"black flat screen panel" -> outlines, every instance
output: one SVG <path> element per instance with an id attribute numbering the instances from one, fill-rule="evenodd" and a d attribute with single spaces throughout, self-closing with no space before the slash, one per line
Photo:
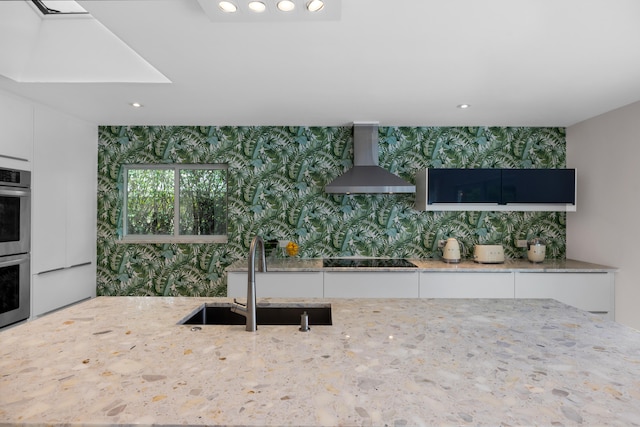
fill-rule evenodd
<path id="1" fill-rule="evenodd" d="M 502 204 L 515 203 L 558 203 L 575 204 L 575 169 L 502 169 Z"/>
<path id="2" fill-rule="evenodd" d="M 500 203 L 501 197 L 501 169 L 428 169 L 428 204 L 439 203 Z"/>

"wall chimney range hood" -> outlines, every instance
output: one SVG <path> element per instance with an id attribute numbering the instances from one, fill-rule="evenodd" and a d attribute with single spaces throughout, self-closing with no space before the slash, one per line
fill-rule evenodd
<path id="1" fill-rule="evenodd" d="M 354 166 L 325 186 L 325 192 L 342 194 L 359 193 L 415 193 L 417 187 L 384 169 L 378 165 L 378 122 L 353 122 L 353 140 Z"/>

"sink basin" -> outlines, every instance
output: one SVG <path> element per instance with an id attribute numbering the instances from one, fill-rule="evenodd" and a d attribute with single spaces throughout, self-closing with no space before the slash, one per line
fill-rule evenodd
<path id="1" fill-rule="evenodd" d="M 300 325 L 301 321 L 301 316 L 305 311 L 308 316 L 308 323 L 310 326 L 317 325 L 332 325 L 331 304 L 317 304 L 296 306 L 292 305 L 277 305 L 273 304 L 264 306 L 258 305 L 256 309 L 257 325 Z M 232 304 L 206 304 L 194 313 L 190 315 L 178 324 L 197 325 L 242 325 L 246 324 L 246 318 L 240 314 L 231 311 Z"/>

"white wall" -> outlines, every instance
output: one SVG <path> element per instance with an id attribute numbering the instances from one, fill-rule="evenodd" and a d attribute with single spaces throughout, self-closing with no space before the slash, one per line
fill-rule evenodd
<path id="1" fill-rule="evenodd" d="M 616 321 L 640 330 L 640 125 L 640 101 L 567 128 L 567 166 L 578 168 L 578 189 L 577 212 L 567 214 L 567 257 L 617 267 L 615 291 Z"/>

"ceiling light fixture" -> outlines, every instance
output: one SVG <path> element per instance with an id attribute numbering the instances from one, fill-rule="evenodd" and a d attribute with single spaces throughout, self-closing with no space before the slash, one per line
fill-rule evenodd
<path id="1" fill-rule="evenodd" d="M 221 1 L 218 3 L 218 7 L 224 12 L 229 13 L 233 13 L 237 11 L 237 6 L 233 3 L 229 1 Z"/>
<path id="2" fill-rule="evenodd" d="M 248 3 L 248 6 L 250 10 L 257 13 L 261 13 L 265 11 L 266 9 L 266 4 L 261 1 L 252 1 Z"/>
<path id="3" fill-rule="evenodd" d="M 321 11 L 324 7 L 324 1 L 320 0 L 311 0 L 307 2 L 306 6 L 308 11 L 313 12 L 317 12 Z"/>
<path id="4" fill-rule="evenodd" d="M 140 108 L 144 106 L 140 103 L 136 102 L 132 102 L 130 105 L 135 108 Z"/>
<path id="5" fill-rule="evenodd" d="M 278 10 L 285 12 L 289 12 L 295 9 L 295 3 L 291 0 L 281 0 L 277 2 L 277 6 Z"/>
<path id="6" fill-rule="evenodd" d="M 330 21 L 340 21 L 342 13 L 342 0 L 213 0 L 196 0 L 202 9 L 211 21 L 232 23 L 245 22 L 265 23 L 284 22 L 307 22 Z"/>
<path id="7" fill-rule="evenodd" d="M 458 107 L 456 108 L 463 109 L 467 109 L 471 106 L 468 104 L 460 104 L 456 106 Z"/>

